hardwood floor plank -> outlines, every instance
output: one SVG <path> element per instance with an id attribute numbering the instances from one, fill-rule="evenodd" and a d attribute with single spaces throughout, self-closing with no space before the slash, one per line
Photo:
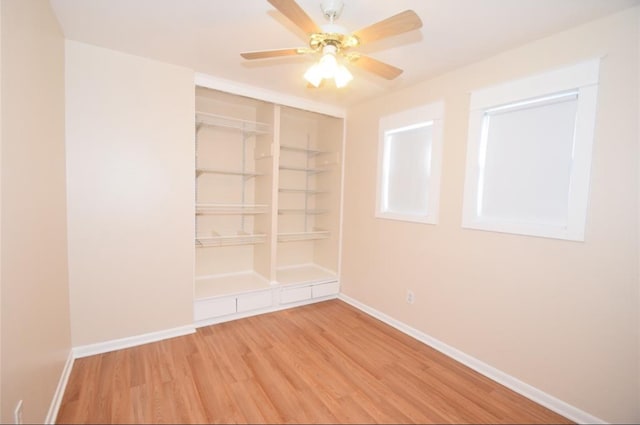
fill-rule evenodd
<path id="1" fill-rule="evenodd" d="M 352 392 L 351 396 L 353 400 L 363 406 L 367 406 L 367 409 L 370 415 L 375 418 L 377 423 L 395 423 L 399 424 L 422 423 L 427 423 L 425 415 L 421 421 L 413 420 L 399 408 L 395 408 L 387 399 L 382 401 L 377 398 L 373 399 L 360 390 Z"/>
<path id="2" fill-rule="evenodd" d="M 449 422 L 460 423 L 466 423 L 471 420 L 483 423 L 494 423 L 497 418 L 488 411 L 477 407 L 472 401 L 460 394 L 451 394 L 455 392 L 449 388 L 448 383 L 433 383 L 433 375 L 429 374 L 429 379 L 417 381 L 415 371 L 408 371 L 401 365 L 395 365 L 391 368 L 385 367 L 385 373 L 383 380 L 393 391 L 415 404 L 420 410 L 434 410 Z"/>
<path id="3" fill-rule="evenodd" d="M 176 423 L 208 423 L 208 419 L 198 393 L 192 376 L 183 376 L 177 380 L 171 387 L 172 392 L 171 397 L 175 400 L 177 417 L 176 418 Z"/>
<path id="4" fill-rule="evenodd" d="M 346 396 L 339 399 L 340 407 L 340 422 L 344 423 L 363 424 L 374 423 L 379 422 L 370 414 L 370 410 L 366 408 L 367 405 L 361 404 L 354 400 L 354 398 L 350 396 Z"/>
<path id="5" fill-rule="evenodd" d="M 150 400 L 148 388 L 147 384 L 133 386 L 130 390 L 130 395 L 132 403 L 132 423 L 148 423 L 152 422 L 153 414 L 153 405 Z M 85 421 L 73 421 L 76 423 L 85 423 Z M 65 415 L 59 415 L 59 417 L 65 417 Z"/>
<path id="6" fill-rule="evenodd" d="M 195 334 L 76 360 L 58 415 L 58 423 L 571 423 L 566 419 L 494 382 L 435 350 L 338 300 L 325 302 L 201 328 Z"/>
<path id="7" fill-rule="evenodd" d="M 217 366 L 215 359 L 204 357 L 198 352 L 190 357 L 190 362 L 194 381 L 197 393 L 204 408 L 207 420 L 212 423 L 228 423 L 232 417 L 235 404 L 228 393 L 228 385 L 223 385 L 224 381 L 223 375 Z"/>
<path id="8" fill-rule="evenodd" d="M 264 418 L 264 423 L 283 423 L 284 419 L 273 404 L 268 396 L 263 389 L 255 380 L 252 379 L 243 383 L 251 399 L 257 406 L 261 414 Z"/>
<path id="9" fill-rule="evenodd" d="M 263 352 L 260 356 L 253 353 L 248 354 L 245 358 L 247 363 L 251 369 L 257 383 L 267 396 L 278 413 L 285 423 L 291 422 L 306 423 L 310 422 L 302 410 L 298 407 L 302 404 L 295 389 L 281 372 L 280 367 L 273 362 L 267 352 Z"/>
<path id="10" fill-rule="evenodd" d="M 247 387 L 248 379 L 247 381 L 237 382 L 230 384 L 231 391 L 235 404 L 239 406 L 243 406 L 243 414 L 247 422 L 257 424 L 266 422 L 265 416 L 262 414 L 261 410 L 255 400 L 251 397 L 251 393 Z"/>

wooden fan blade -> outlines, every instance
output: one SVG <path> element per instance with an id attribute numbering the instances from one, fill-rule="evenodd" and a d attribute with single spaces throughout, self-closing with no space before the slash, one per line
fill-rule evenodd
<path id="1" fill-rule="evenodd" d="M 383 62 L 377 60 L 367 56 L 359 55 L 358 58 L 353 60 L 352 63 L 359 66 L 364 69 L 377 75 L 383 78 L 390 80 L 397 78 L 401 73 L 402 75 L 403 70 Z"/>
<path id="2" fill-rule="evenodd" d="M 307 34 L 317 33 L 322 32 L 318 26 L 294 0 L 267 0 L 268 2 L 284 15 L 293 23 L 300 28 Z"/>
<path id="3" fill-rule="evenodd" d="M 361 44 L 370 42 L 410 31 L 422 27 L 422 22 L 418 15 L 412 10 L 407 10 L 355 32 L 354 35 L 359 39 Z"/>
<path id="4" fill-rule="evenodd" d="M 259 51 L 249 52 L 245 52 L 240 54 L 243 58 L 251 60 L 256 59 L 263 59 L 277 57 L 288 56 L 292 56 L 300 54 L 300 49 L 293 48 L 291 49 L 282 49 Z"/>

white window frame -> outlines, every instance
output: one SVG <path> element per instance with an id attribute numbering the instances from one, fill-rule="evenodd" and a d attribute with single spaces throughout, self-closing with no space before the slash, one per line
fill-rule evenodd
<path id="1" fill-rule="evenodd" d="M 442 150 L 443 138 L 442 133 L 444 109 L 443 101 L 436 102 L 382 117 L 379 123 L 378 163 L 375 216 L 379 218 L 421 223 L 434 224 L 438 223 L 440 182 L 442 163 Z M 386 172 L 385 165 L 385 143 L 386 135 L 405 130 L 418 128 L 432 125 L 431 142 L 431 158 L 429 179 L 424 189 L 427 193 L 427 209 L 426 214 L 405 214 L 397 212 L 383 211 L 383 192 L 386 186 L 385 179 Z"/>
<path id="2" fill-rule="evenodd" d="M 584 236 L 587 212 L 596 110 L 600 59 L 594 59 L 560 69 L 476 91 L 471 94 L 465 184 L 462 228 L 466 228 L 579 241 L 584 241 Z M 573 154 L 569 177 L 568 210 L 566 225 L 553 225 L 548 223 L 499 220 L 480 215 L 478 205 L 479 190 L 482 180 L 480 163 L 482 151 L 484 117 L 501 106 L 527 102 L 547 96 L 560 95 L 568 92 L 575 92 L 578 99 L 573 146 Z"/>

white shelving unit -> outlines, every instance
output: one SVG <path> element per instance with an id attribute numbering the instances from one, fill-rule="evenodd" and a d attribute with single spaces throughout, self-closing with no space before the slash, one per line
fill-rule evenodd
<path id="1" fill-rule="evenodd" d="M 296 167 L 290 166 L 279 166 L 280 170 L 297 171 L 309 173 L 319 173 L 327 171 L 325 169 L 317 168 Z"/>
<path id="2" fill-rule="evenodd" d="M 278 242 L 283 242 L 304 241 L 313 240 L 326 239 L 330 236 L 330 232 L 325 230 L 316 229 L 311 231 L 305 232 L 283 233 L 278 234 Z"/>
<path id="3" fill-rule="evenodd" d="M 315 155 L 323 153 L 330 153 L 328 152 L 324 152 L 320 150 L 316 149 L 312 149 L 308 147 L 302 147 L 291 145 L 289 145 L 285 143 L 281 143 L 280 146 L 280 150 L 285 150 L 303 152 L 309 155 Z"/>
<path id="4" fill-rule="evenodd" d="M 339 240 L 341 169 L 339 160 L 342 149 L 342 123 L 330 118 L 289 108 L 283 108 L 281 119 L 279 154 L 278 220 L 276 281 L 283 286 L 304 283 L 305 287 L 319 283 L 338 282 L 337 268 Z M 304 289 L 299 294 L 308 294 Z"/>
<path id="5" fill-rule="evenodd" d="M 310 189 L 296 189 L 280 188 L 279 191 L 281 193 L 303 193 L 309 195 L 315 195 L 319 194 L 324 193 L 326 193 L 321 191 Z"/>
<path id="6" fill-rule="evenodd" d="M 196 161 L 197 195 L 196 216 L 207 215 L 236 215 L 241 216 L 241 228 L 235 236 L 202 236 L 197 238 L 200 246 L 221 246 L 229 244 L 235 245 L 244 243 L 249 244 L 264 242 L 264 235 L 255 235 L 246 231 L 244 216 L 250 214 L 267 213 L 269 205 L 263 204 L 254 204 L 250 202 L 246 180 L 263 175 L 255 171 L 254 159 L 249 151 L 248 144 L 259 135 L 269 135 L 272 127 L 266 123 L 245 119 L 220 115 L 199 110 L 196 114 Z M 215 183 L 201 183 L 199 178 L 206 175 L 216 176 L 233 176 L 242 177 L 242 181 L 236 182 L 236 192 L 239 196 L 239 203 L 200 203 L 200 187 L 206 185 Z M 235 154 L 241 159 L 238 169 L 229 169 L 226 161 L 218 161 L 225 167 L 212 167 L 200 166 L 201 163 L 207 163 L 208 159 L 201 160 L 200 149 L 201 143 L 216 143 L 226 141 L 217 139 L 223 139 L 237 135 L 237 140 L 231 140 L 231 144 L 237 144 Z M 202 140 L 201 133 L 209 129 L 217 130 L 224 129 L 229 132 L 220 132 L 218 136 L 214 136 L 207 140 Z M 224 152 L 224 147 L 219 149 Z M 197 229 L 199 223 L 195 223 Z"/>
<path id="7" fill-rule="evenodd" d="M 292 284 L 302 281 L 309 283 L 319 283 L 332 282 L 336 280 L 335 272 L 324 269 L 314 264 L 301 264 L 303 265 L 292 266 L 279 268 L 277 272 L 278 281 L 285 285 Z"/>
<path id="8" fill-rule="evenodd" d="M 269 206 L 265 204 L 228 204 L 206 203 L 201 204 L 196 204 L 196 214 L 199 215 L 216 214 L 227 215 L 225 214 L 238 215 L 265 214 L 269 212 Z"/>
<path id="9" fill-rule="evenodd" d="M 271 289 L 270 282 L 258 274 L 251 272 L 231 274 L 216 276 L 207 276 L 198 278 L 195 293 L 196 299 L 205 299 L 260 290 Z"/>
<path id="10" fill-rule="evenodd" d="M 249 234 L 223 235 L 216 234 L 209 236 L 202 236 L 200 235 L 196 237 L 196 245 L 202 247 L 216 247 L 240 245 L 248 245 L 262 243 L 266 242 L 266 234 Z"/>
<path id="11" fill-rule="evenodd" d="M 200 168 L 196 168 L 196 176 L 199 177 L 204 174 L 213 174 L 226 175 L 241 176 L 247 178 L 255 177 L 260 175 L 259 173 L 243 171 L 225 170 L 220 169 Z"/>
<path id="12" fill-rule="evenodd" d="M 339 290 L 338 275 L 338 257 L 340 237 L 340 211 L 342 132 L 342 119 L 318 114 L 198 87 L 196 91 L 196 175 L 195 235 L 196 249 L 195 320 L 202 325 L 278 308 L 280 304 L 305 303 L 335 297 Z"/>
<path id="13" fill-rule="evenodd" d="M 310 215 L 314 215 L 323 214 L 327 213 L 327 210 L 310 209 L 306 209 L 302 208 L 304 209 L 280 209 L 279 208 L 278 213 L 282 215 L 293 214 Z"/>
<path id="14" fill-rule="evenodd" d="M 206 126 L 232 129 L 241 131 L 244 134 L 248 136 L 254 136 L 260 134 L 269 134 L 271 130 L 269 124 L 263 123 L 220 115 L 199 111 L 196 114 L 196 130 L 199 131 L 202 126 Z"/>

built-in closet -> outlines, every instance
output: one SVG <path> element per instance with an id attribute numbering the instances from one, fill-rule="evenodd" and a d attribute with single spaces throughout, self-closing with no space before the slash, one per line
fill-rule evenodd
<path id="1" fill-rule="evenodd" d="M 196 87 L 195 230 L 195 291 L 194 318 L 196 322 L 209 323 L 274 309 L 295 303 L 301 304 L 325 299 L 338 293 L 343 129 L 343 119 L 201 87 Z"/>

